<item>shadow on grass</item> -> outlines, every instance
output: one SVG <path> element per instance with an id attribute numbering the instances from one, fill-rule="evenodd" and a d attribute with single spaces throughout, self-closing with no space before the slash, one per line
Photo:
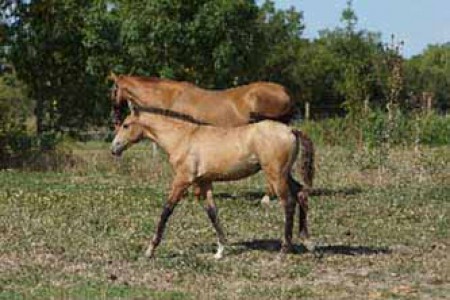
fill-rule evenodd
<path id="1" fill-rule="evenodd" d="M 255 200 L 261 199 L 265 194 L 264 192 L 258 191 L 244 191 L 236 193 L 220 192 L 214 193 L 214 198 L 223 200 L 230 199 L 237 200 L 235 199 Z"/>
<path id="2" fill-rule="evenodd" d="M 319 254 L 344 255 L 353 256 L 376 255 L 383 254 L 387 255 L 392 253 L 392 250 L 385 247 L 375 247 L 359 246 L 337 245 L 330 245 L 326 246 L 316 246 L 314 250 L 315 253 Z"/>
<path id="3" fill-rule="evenodd" d="M 259 240 L 255 240 L 232 243 L 231 246 L 235 246 L 230 250 L 231 254 L 237 255 L 249 251 L 257 250 L 262 251 L 275 252 L 279 252 L 281 249 L 281 241 L 276 239 L 263 239 Z M 294 245 L 293 252 L 295 254 L 301 254 L 309 252 L 306 247 L 302 245 Z"/>
<path id="4" fill-rule="evenodd" d="M 315 188 L 310 191 L 310 196 L 332 196 L 341 195 L 345 196 L 354 195 L 364 192 L 361 188 L 357 187 L 349 187 L 347 188 L 330 189 L 326 188 Z M 257 200 L 261 199 L 266 194 L 261 191 L 242 191 L 237 193 L 219 192 L 213 194 L 216 199 L 223 199 L 221 200 L 231 199 L 235 200 L 238 199 L 253 200 Z"/>
<path id="5" fill-rule="evenodd" d="M 333 189 L 324 188 L 320 188 L 312 189 L 310 193 L 311 196 L 332 196 L 341 195 L 346 196 L 355 195 L 363 192 L 362 188 L 356 187 L 347 187 L 343 188 Z"/>
<path id="6" fill-rule="evenodd" d="M 319 256 L 328 255 L 362 256 L 367 255 L 389 254 L 392 252 L 390 249 L 383 247 L 352 246 L 346 245 L 325 245 L 323 246 L 315 246 L 312 253 Z M 233 243 L 232 246 L 236 246 L 238 248 L 231 250 L 232 254 L 238 254 L 254 250 L 274 252 L 279 252 L 281 249 L 281 244 L 280 240 L 272 239 L 265 240 L 255 240 Z M 303 245 L 294 245 L 294 254 L 304 254 L 310 251 Z"/>

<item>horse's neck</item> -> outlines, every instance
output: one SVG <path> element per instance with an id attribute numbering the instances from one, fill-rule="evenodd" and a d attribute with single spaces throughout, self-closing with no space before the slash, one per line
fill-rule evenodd
<path id="1" fill-rule="evenodd" d="M 155 142 L 169 154 L 176 150 L 180 140 L 187 136 L 196 129 L 198 125 L 164 116 L 158 115 L 156 114 L 143 112 L 140 117 L 140 121 L 146 130 L 146 136 Z"/>
<path id="2" fill-rule="evenodd" d="M 182 85 L 175 82 L 164 82 L 150 82 L 134 84 L 127 84 L 125 87 L 128 92 L 130 97 L 139 105 L 145 107 L 151 106 L 165 109 L 170 108 L 171 103 L 173 98 L 177 93 L 180 89 L 184 89 Z"/>

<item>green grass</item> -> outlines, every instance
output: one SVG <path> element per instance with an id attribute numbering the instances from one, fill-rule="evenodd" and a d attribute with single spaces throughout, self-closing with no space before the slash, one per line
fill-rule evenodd
<path id="1" fill-rule="evenodd" d="M 38 287 L 30 285 L 29 290 L 24 290 L 20 292 L 14 291 L 6 291 L 0 294 L 0 299 L 45 299 L 78 299 L 82 300 L 87 299 L 167 299 L 192 299 L 191 295 L 180 292 L 172 291 L 158 291 L 142 287 L 135 287 L 131 288 L 127 285 L 113 285 L 105 283 L 99 283 L 87 282 L 84 284 L 78 284 L 74 286 L 61 288 L 53 286 L 52 284 L 44 285 L 37 283 Z"/>
<path id="2" fill-rule="evenodd" d="M 169 222 L 165 236 L 154 260 L 143 259 L 143 253 L 157 222 L 172 174 L 163 156 L 146 151 L 147 144 L 131 150 L 120 160 L 111 159 L 106 144 L 100 148 L 88 145 L 75 151 L 80 164 L 62 173 L 47 172 L 39 173 L 12 171 L 0 171 L 0 299 L 240 299 L 315 299 L 403 299 L 446 298 L 450 293 L 450 262 L 450 147 L 424 148 L 418 152 L 411 149 L 393 149 L 382 168 L 371 162 L 363 150 L 355 152 L 338 147 L 318 148 L 316 188 L 310 202 L 310 227 L 316 250 L 308 253 L 296 239 L 296 253 L 278 257 L 279 239 L 282 235 L 283 216 L 276 200 L 267 206 L 260 205 L 259 198 L 266 189 L 261 175 L 235 183 L 216 184 L 215 193 L 220 217 L 230 244 L 222 260 L 214 261 L 215 235 L 202 206 L 189 195 L 176 209 Z"/>

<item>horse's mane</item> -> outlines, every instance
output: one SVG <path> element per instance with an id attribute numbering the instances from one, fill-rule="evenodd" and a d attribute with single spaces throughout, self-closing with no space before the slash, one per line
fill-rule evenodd
<path id="1" fill-rule="evenodd" d="M 142 76 L 126 75 L 119 75 L 119 79 L 121 80 L 125 80 L 127 82 L 137 81 L 141 83 L 152 83 L 156 84 L 161 83 L 176 84 L 180 84 L 194 86 L 196 85 L 186 81 L 178 81 L 170 79 L 157 77 L 146 77 Z"/>
<path id="2" fill-rule="evenodd" d="M 199 125 L 210 125 L 212 124 L 202 121 L 198 120 L 190 115 L 178 112 L 172 110 L 159 108 L 155 107 L 151 107 L 133 106 L 133 109 L 137 111 L 138 112 L 142 111 L 143 112 L 152 113 L 158 115 L 165 116 L 176 119 L 180 120 Z"/>

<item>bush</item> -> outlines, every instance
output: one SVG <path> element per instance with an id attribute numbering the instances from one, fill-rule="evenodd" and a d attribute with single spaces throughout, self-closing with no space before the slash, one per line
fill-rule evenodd
<path id="1" fill-rule="evenodd" d="M 30 132 L 27 126 L 27 120 L 32 114 L 32 108 L 31 101 L 25 95 L 25 87 L 15 78 L 14 74 L 4 74 L 0 76 L 0 168 L 7 168 L 24 167 L 36 158 L 41 156 L 41 151 L 47 151 L 55 149 L 57 141 L 55 133 L 46 133 L 42 134 L 38 137 Z"/>
<path id="2" fill-rule="evenodd" d="M 420 143 L 433 146 L 444 145 L 450 145 L 450 118 L 448 115 L 444 116 L 439 116 L 435 114 L 428 114 L 419 119 Z"/>
<path id="3" fill-rule="evenodd" d="M 390 122 L 387 113 L 380 110 L 374 110 L 355 124 L 349 118 L 333 118 L 317 121 L 308 121 L 300 126 L 312 139 L 315 143 L 325 145 L 335 145 L 347 147 L 353 147 L 357 145 L 363 145 L 370 149 L 381 147 L 387 143 L 391 145 L 411 145 L 418 143 L 422 145 L 435 146 L 446 145 L 450 144 L 450 117 L 432 113 L 407 113 L 399 110 L 393 116 Z"/>
<path id="4" fill-rule="evenodd" d="M 14 157 L 24 149 L 29 149 L 31 146 L 31 142 L 27 134 L 26 125 L 26 118 L 29 112 L 28 108 L 25 104 L 24 98 L 23 88 L 17 81 L 13 75 L 8 74 L 0 77 L 0 159 L 0 167 L 4 167 L 10 159 Z"/>

